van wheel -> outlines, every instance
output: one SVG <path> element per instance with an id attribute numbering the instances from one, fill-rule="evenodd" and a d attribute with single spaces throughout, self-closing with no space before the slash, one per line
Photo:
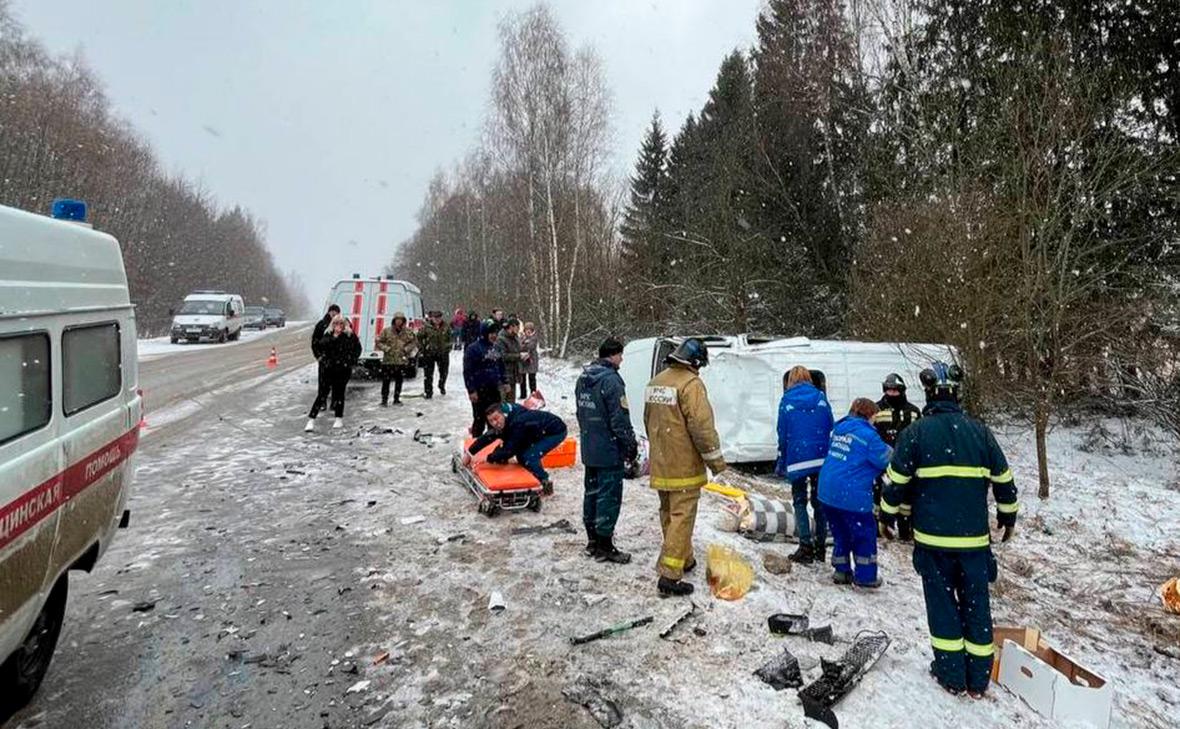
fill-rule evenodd
<path id="1" fill-rule="evenodd" d="M 229 337 L 229 339 L 233 341 L 237 341 L 240 339 L 241 331 L 242 330 L 239 330 Z"/>
<path id="2" fill-rule="evenodd" d="M 68 595 L 68 578 L 64 573 L 58 580 L 24 641 L 0 668 L 0 684 L 11 688 L 5 690 L 6 697 L 0 701 L 0 716 L 5 716 L 8 711 L 14 712 L 28 703 L 36 693 L 49 668 L 62 627 Z"/>
<path id="3" fill-rule="evenodd" d="M 227 339 L 227 334 L 226 330 L 220 330 L 218 335 L 217 342 L 222 344 L 226 343 Z"/>

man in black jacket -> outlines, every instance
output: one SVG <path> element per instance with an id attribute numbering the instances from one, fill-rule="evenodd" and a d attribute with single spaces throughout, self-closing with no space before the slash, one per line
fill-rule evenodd
<path id="1" fill-rule="evenodd" d="M 921 410 L 907 400 L 906 384 L 900 374 L 890 373 L 882 383 L 883 398 L 877 402 L 879 410 L 872 420 L 872 424 L 888 446 L 895 447 L 901 432 L 921 417 Z M 903 503 L 897 516 L 898 537 L 905 542 L 912 541 L 911 504 Z M 874 486 L 874 504 L 880 521 L 879 510 L 883 481 L 879 478 Z"/>
<path id="2" fill-rule="evenodd" d="M 541 410 L 528 410 L 518 405 L 507 403 L 494 403 L 489 405 L 485 413 L 489 430 L 473 441 L 463 456 L 463 465 L 469 465 L 475 455 L 498 439 L 502 442 L 487 458 L 487 463 L 498 464 L 506 463 L 513 457 L 539 481 L 544 495 L 549 497 L 553 492 L 553 486 L 542 463 L 544 456 L 563 442 L 567 434 L 567 427 L 557 415 Z"/>
<path id="3" fill-rule="evenodd" d="M 311 347 L 313 355 L 317 361 L 317 395 L 313 409 L 318 412 L 326 407 L 330 389 L 330 384 L 324 373 L 322 342 L 334 316 L 339 315 L 341 311 L 339 305 L 331 304 L 323 318 L 314 325 L 311 341 Z"/>
<path id="4" fill-rule="evenodd" d="M 577 382 L 575 390 L 578 422 L 580 427 L 582 460 L 585 468 L 583 519 L 588 538 L 586 553 L 599 561 L 625 564 L 630 561 L 630 554 L 618 550 L 613 543 L 613 534 L 621 506 L 624 470 L 624 462 L 634 460 L 639 449 L 631 423 L 624 383 L 618 372 L 622 360 L 623 342 L 609 337 L 599 346 L 599 359 L 586 367 Z"/>

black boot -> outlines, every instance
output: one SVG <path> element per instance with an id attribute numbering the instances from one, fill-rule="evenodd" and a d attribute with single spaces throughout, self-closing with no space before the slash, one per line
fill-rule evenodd
<path id="1" fill-rule="evenodd" d="M 589 557 L 596 557 L 598 545 L 596 532 L 591 528 L 587 528 L 587 544 L 583 552 Z"/>
<path id="2" fill-rule="evenodd" d="M 898 532 L 898 537 L 901 542 L 912 542 L 913 538 L 913 530 L 911 517 L 903 516 L 899 516 L 897 520 Z"/>
<path id="3" fill-rule="evenodd" d="M 597 562 L 610 562 L 618 564 L 628 564 L 631 560 L 631 555 L 616 548 L 613 543 L 613 536 L 598 536 L 596 545 L 595 558 Z"/>
<path id="4" fill-rule="evenodd" d="M 813 547 L 813 563 L 822 564 L 826 561 L 826 543 L 823 541 L 817 541 Z"/>
<path id="5" fill-rule="evenodd" d="M 690 583 L 679 580 L 674 580 L 661 576 L 658 581 L 657 586 L 659 593 L 666 596 L 684 596 L 691 595 L 694 590 L 694 586 Z"/>
<path id="6" fill-rule="evenodd" d="M 810 564 L 814 562 L 814 551 L 812 545 L 807 543 L 801 542 L 796 552 L 787 557 L 791 561 L 800 564 Z"/>
<path id="7" fill-rule="evenodd" d="M 438 387 L 440 396 L 441 395 L 445 397 L 446 393 L 445 385 L 444 385 L 440 383 Z"/>

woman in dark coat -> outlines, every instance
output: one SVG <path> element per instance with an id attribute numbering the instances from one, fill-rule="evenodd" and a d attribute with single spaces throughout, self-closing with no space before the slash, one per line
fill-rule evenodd
<path id="1" fill-rule="evenodd" d="M 333 317 L 327 332 L 319 342 L 321 368 L 323 372 L 315 401 L 309 413 L 309 419 L 305 427 L 305 432 L 313 432 L 315 428 L 315 419 L 327 403 L 329 395 L 335 416 L 332 428 L 339 429 L 343 427 L 344 402 L 346 387 L 354 367 L 359 359 L 361 352 L 361 345 L 348 320 L 338 314 Z"/>

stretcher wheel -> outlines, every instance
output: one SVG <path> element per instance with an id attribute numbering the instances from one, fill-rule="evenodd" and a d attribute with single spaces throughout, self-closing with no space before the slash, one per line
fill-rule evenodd
<path id="1" fill-rule="evenodd" d="M 532 511 L 538 513 L 541 511 L 542 506 L 542 502 L 540 498 L 536 496 L 532 496 L 528 504 L 527 508 Z"/>
<path id="2" fill-rule="evenodd" d="M 488 501 L 481 500 L 478 504 L 477 509 L 478 513 L 483 514 L 488 514 L 490 505 Z"/>
<path id="3" fill-rule="evenodd" d="M 459 462 L 457 458 L 453 457 L 451 463 L 452 473 L 457 474 L 459 471 Z"/>
<path id="4" fill-rule="evenodd" d="M 494 503 L 488 503 L 487 516 L 490 518 L 494 517 L 501 511 L 500 506 Z"/>

